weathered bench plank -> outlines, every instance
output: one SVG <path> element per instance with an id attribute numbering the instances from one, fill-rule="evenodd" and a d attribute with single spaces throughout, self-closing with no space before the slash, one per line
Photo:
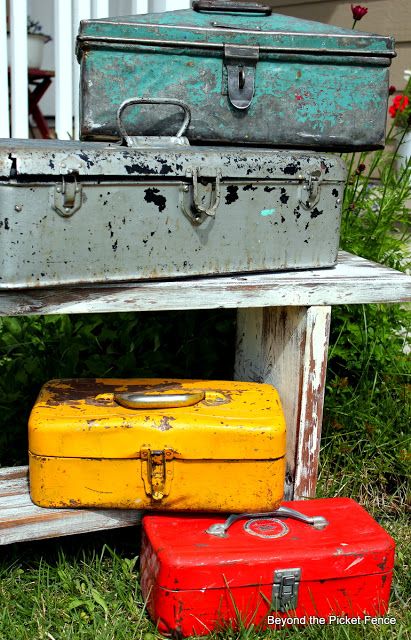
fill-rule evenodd
<path id="1" fill-rule="evenodd" d="M 153 281 L 100 285 L 82 285 L 54 288 L 7 291 L 0 292 L 0 315 L 19 315 L 129 311 L 147 311 L 225 308 L 245 308 L 275 306 L 302 306 L 348 304 L 379 302 L 385 303 L 411 300 L 411 276 L 377 264 L 345 252 L 340 252 L 337 267 L 324 269 L 268 273 L 225 277 L 193 278 L 169 281 Z"/>
<path id="2" fill-rule="evenodd" d="M 36 506 L 31 501 L 29 493 L 28 476 L 28 467 L 23 466 L 0 469 L 0 546 L 21 541 L 42 539 L 68 535 L 136 525 L 141 521 L 141 512 L 133 510 L 121 510 L 57 509 L 47 509 Z"/>

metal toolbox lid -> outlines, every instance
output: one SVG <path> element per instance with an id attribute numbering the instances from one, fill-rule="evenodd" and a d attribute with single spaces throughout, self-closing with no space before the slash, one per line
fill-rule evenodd
<path id="1" fill-rule="evenodd" d="M 97 46 L 121 48 L 143 45 L 208 49 L 218 52 L 223 50 L 224 45 L 258 46 L 261 54 L 275 53 L 323 56 L 368 56 L 381 58 L 381 63 L 389 64 L 389 59 L 395 55 L 393 38 L 369 33 L 344 29 L 334 26 L 278 14 L 271 15 L 222 12 L 183 10 L 177 11 L 81 21 L 77 41 L 77 56 L 80 61 L 83 50 Z"/>
<path id="2" fill-rule="evenodd" d="M 275 150 L 267 148 L 217 147 L 187 146 L 163 148 L 147 147 L 137 148 L 104 143 L 46 140 L 0 140 L 0 180 L 16 180 L 55 181 L 56 177 L 71 173 L 80 178 L 112 179 L 149 180 L 187 179 L 195 167 L 201 177 L 215 177 L 219 171 L 222 178 L 238 179 L 248 182 L 255 180 L 280 180 L 287 183 L 299 181 L 309 173 L 317 172 L 322 182 L 340 182 L 346 179 L 346 167 L 339 156 L 320 152 Z"/>
<path id="3" fill-rule="evenodd" d="M 140 458 L 142 449 L 171 451 L 174 458 L 225 460 L 274 460 L 285 456 L 285 421 L 277 391 L 269 384 L 220 381 L 153 379 L 66 379 L 51 381 L 44 385 L 32 411 L 29 421 L 29 449 L 32 454 L 48 456 L 109 459 Z M 159 405 L 165 399 L 165 406 L 128 408 L 140 395 L 153 402 L 153 394 Z M 179 404 L 175 397 L 182 394 L 195 396 L 190 405 Z"/>
<path id="4" fill-rule="evenodd" d="M 156 555 L 159 568 L 156 580 L 161 589 L 177 590 L 217 588 L 272 585 L 275 571 L 296 567 L 301 570 L 300 582 L 311 582 L 351 578 L 392 572 L 393 567 L 395 543 L 389 534 L 356 502 L 349 498 L 326 498 L 282 503 L 282 507 L 287 507 L 309 516 L 322 516 L 329 522 L 325 528 L 319 529 L 290 518 L 280 519 L 286 526 L 280 535 L 251 535 L 246 524 L 253 518 L 238 520 L 227 532 L 227 537 L 216 537 L 206 532 L 211 525 L 227 520 L 225 515 L 182 515 L 176 514 L 148 515 L 143 518 L 143 529 L 151 547 Z M 269 530 L 269 522 L 263 520 L 260 531 Z"/>

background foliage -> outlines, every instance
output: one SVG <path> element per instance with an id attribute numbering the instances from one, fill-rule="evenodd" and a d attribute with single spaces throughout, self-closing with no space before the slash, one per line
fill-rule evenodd
<path id="1" fill-rule="evenodd" d="M 27 462 L 27 421 L 30 410 L 43 383 L 52 378 L 86 377 L 163 377 L 214 378 L 231 379 L 234 354 L 234 334 L 235 312 L 220 310 L 215 311 L 140 313 L 128 313 L 43 316 L 0 319 L 0 464 L 22 464 Z"/>

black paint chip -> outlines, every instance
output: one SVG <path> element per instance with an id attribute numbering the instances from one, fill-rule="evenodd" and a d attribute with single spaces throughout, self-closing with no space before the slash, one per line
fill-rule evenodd
<path id="1" fill-rule="evenodd" d="M 227 188 L 227 193 L 225 199 L 226 204 L 228 205 L 238 200 L 238 187 L 233 185 L 229 185 Z"/>
<path id="2" fill-rule="evenodd" d="M 162 195 L 160 195 L 160 190 L 156 188 L 148 188 L 145 190 L 145 194 L 144 198 L 146 202 L 151 203 L 157 206 L 160 212 L 164 210 L 166 206 L 166 198 Z"/>

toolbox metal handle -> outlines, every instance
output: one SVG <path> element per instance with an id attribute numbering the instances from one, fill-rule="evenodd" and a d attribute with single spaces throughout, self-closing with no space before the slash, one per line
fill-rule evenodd
<path id="1" fill-rule="evenodd" d="M 230 0 L 193 0 L 192 5 L 192 9 L 198 12 L 205 11 L 213 12 L 242 13 L 254 13 L 263 14 L 267 16 L 271 15 L 272 11 L 272 7 L 258 3 L 247 3 L 233 2 Z"/>
<path id="2" fill-rule="evenodd" d="M 124 124 L 122 121 L 122 115 L 125 109 L 136 104 L 159 104 L 174 105 L 180 107 L 184 112 L 184 119 L 182 124 L 176 135 L 171 138 L 172 141 L 179 143 L 183 143 L 184 140 L 183 135 L 186 131 L 191 121 L 191 111 L 189 105 L 182 101 L 177 99 L 161 98 L 144 98 L 134 97 L 124 101 L 119 107 L 116 114 L 117 126 L 120 133 L 123 139 L 133 144 L 133 137 L 128 134 Z M 170 138 L 166 136 L 163 136 L 164 140 L 170 144 Z M 158 141 L 159 137 L 154 137 Z M 184 144 L 188 144 L 187 140 Z"/>
<path id="3" fill-rule="evenodd" d="M 164 394 L 127 392 L 129 393 L 115 393 L 113 397 L 115 402 L 128 409 L 152 409 L 175 408 L 195 405 L 205 399 L 205 391 L 199 391 L 201 392 L 176 393 Z"/>
<path id="4" fill-rule="evenodd" d="M 329 523 L 323 516 L 308 516 L 288 507 L 279 507 L 278 509 L 272 512 L 260 513 L 250 513 L 234 514 L 228 517 L 224 523 L 217 523 L 209 527 L 206 531 L 206 533 L 219 537 L 227 537 L 227 531 L 237 520 L 248 518 L 260 518 L 275 517 L 292 518 L 312 526 L 316 529 L 324 529 Z"/>

